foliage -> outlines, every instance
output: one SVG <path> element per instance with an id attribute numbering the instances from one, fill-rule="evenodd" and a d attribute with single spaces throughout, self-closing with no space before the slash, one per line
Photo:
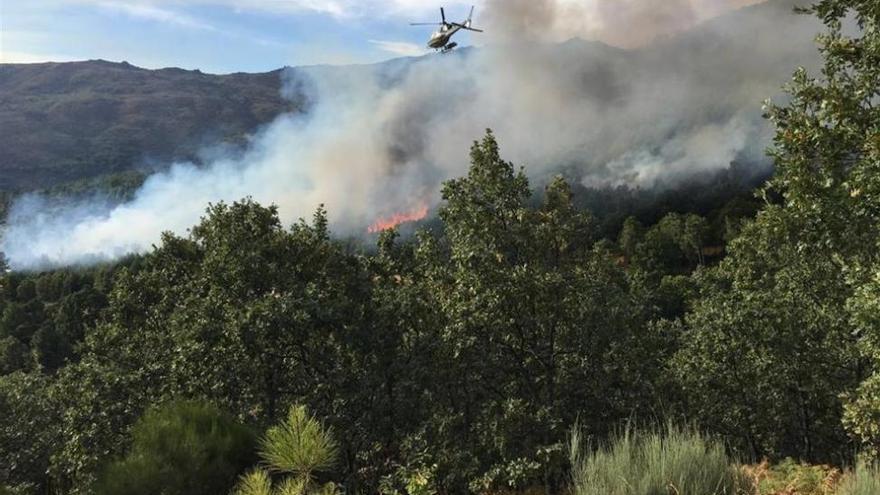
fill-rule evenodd
<path id="1" fill-rule="evenodd" d="M 553 180 L 535 205 L 526 178 L 502 157 L 491 132 L 473 147 L 469 175 L 446 183 L 440 229 L 402 242 L 392 230 L 379 236 L 376 253 L 354 253 L 329 235 L 326 213 L 320 208 L 311 221 L 282 227 L 276 207 L 263 207 L 250 200 L 209 206 L 206 216 L 184 237 L 166 234 L 153 252 L 114 267 L 10 275 L 2 294 L 3 357 L 8 371 L 25 370 L 37 377 L 46 374 L 42 389 L 20 391 L 35 405 L 44 399 L 58 417 L 43 439 L 21 424 L 28 418 L 0 419 L 9 432 L 25 432 L 33 440 L 34 464 L 20 475 L 21 482 L 87 494 L 108 459 L 123 458 L 135 424 L 148 406 L 183 398 L 206 399 L 259 427 L 283 421 L 286 405 L 296 403 L 317 412 L 338 435 L 338 472 L 347 490 L 422 493 L 465 490 L 560 489 L 568 477 L 564 446 L 567 428 L 579 417 L 584 428 L 598 439 L 610 434 L 623 419 L 654 417 L 657 404 L 678 396 L 664 368 L 679 339 L 680 325 L 651 321 L 658 316 L 682 314 L 697 294 L 686 273 L 700 263 L 694 240 L 703 239 L 705 220 L 674 214 L 634 237 L 634 249 L 649 253 L 670 242 L 676 255 L 647 266 L 622 266 L 613 245 L 601 241 L 593 215 L 575 208 L 574 192 L 562 178 Z"/>
<path id="2" fill-rule="evenodd" d="M 717 495 L 747 493 L 747 482 L 728 456 L 722 444 L 688 428 L 679 428 L 670 424 L 664 429 L 640 431 L 628 427 L 624 431 L 596 449 L 592 449 L 585 442 L 578 427 L 573 430 L 570 441 L 570 458 L 572 466 L 573 493 L 577 495 L 650 495 L 671 493 L 683 495 Z"/>
<path id="3" fill-rule="evenodd" d="M 685 417 L 745 457 L 845 463 L 852 459 L 851 434 L 871 457 L 880 451 L 877 369 L 880 365 L 880 243 L 880 171 L 877 12 L 871 1 L 821 0 L 809 9 L 829 25 L 819 44 L 827 61 L 820 79 L 797 72 L 785 106 L 767 106 L 777 130 L 774 150 L 777 172 L 758 200 L 743 200 L 743 187 L 721 178 L 710 190 L 735 186 L 697 214 L 682 206 L 690 197 L 648 213 L 614 206 L 640 193 L 588 191 L 557 177 L 535 196 L 523 171 L 504 159 L 491 131 L 472 146 L 468 174 L 445 183 L 436 229 L 401 241 L 394 232 L 380 234 L 375 252 L 362 252 L 331 238 L 326 211 L 319 207 L 311 221 L 283 227 L 276 208 L 249 200 L 210 205 L 204 218 L 184 236 L 166 234 L 153 252 L 113 267 L 1 276 L 0 299 L 0 472 L 13 491 L 89 493 L 100 468 L 138 440 L 137 420 L 149 406 L 180 398 L 208 400 L 242 420 L 268 430 L 262 448 L 272 471 L 253 470 L 239 482 L 240 493 L 335 491 L 338 485 L 310 482 L 331 474 L 347 492 L 444 493 L 538 489 L 548 493 L 562 490 L 573 463 L 576 493 L 732 493 L 740 478 L 719 442 L 689 429 L 614 433 L 622 422 Z M 814 471 L 791 463 L 778 468 L 781 476 L 806 480 Z M 565 455 L 567 430 L 580 420 L 569 460 Z M 843 18 L 856 18 L 856 35 L 843 35 Z M 587 453 L 581 433 L 603 446 Z M 722 262 L 711 249 L 730 239 Z M 115 468 L 122 472 L 139 462 L 124 457 Z"/>
<path id="4" fill-rule="evenodd" d="M 329 482 L 320 487 L 314 483 L 313 473 L 329 471 L 337 461 L 338 447 L 331 430 L 309 415 L 304 406 L 292 406 L 289 411 L 287 418 L 267 431 L 261 442 L 260 456 L 268 469 L 257 468 L 242 476 L 234 491 L 235 495 L 299 495 L 325 493 L 329 495 L 336 492 L 335 484 Z M 286 476 L 273 487 L 270 472 L 280 473 Z"/>
<path id="5" fill-rule="evenodd" d="M 646 351 L 656 342 L 645 326 L 649 311 L 644 300 L 608 251 L 593 246 L 596 237 L 591 216 L 573 208 L 571 188 L 559 177 L 548 185 L 542 205 L 535 209 L 528 208 L 529 188 L 524 174 L 502 158 L 491 131 L 471 149 L 471 167 L 466 177 L 447 182 L 442 192 L 447 204 L 440 210 L 446 244 L 425 243 L 419 248 L 433 305 L 441 310 L 442 338 L 447 353 L 441 356 L 442 380 L 449 384 L 433 396 L 437 409 L 452 415 L 445 421 L 460 433 L 445 438 L 436 456 L 438 483 L 447 489 L 480 488 L 522 488 L 533 485 L 557 488 L 564 478 L 562 449 L 565 428 L 579 415 L 589 429 L 604 434 L 616 421 L 638 412 L 640 405 L 649 402 L 655 391 L 649 382 L 639 379 L 659 369 L 658 355 Z M 461 452 L 476 452 L 462 459 Z"/>
<path id="6" fill-rule="evenodd" d="M 229 416 L 210 404 L 194 402 L 174 402 L 147 411 L 131 430 L 132 446 L 125 456 L 104 468 L 95 492 L 101 494 L 212 494 L 228 492 L 243 469 L 253 463 L 255 443 L 252 433 Z"/>
<path id="7" fill-rule="evenodd" d="M 820 78 L 798 69 L 788 87 L 789 99 L 784 106 L 768 104 L 767 111 L 777 130 L 772 153 L 777 170 L 763 196 L 780 195 L 781 204 L 767 205 L 729 247 L 729 255 L 719 267 L 699 275 L 700 297 L 693 312 L 685 318 L 688 327 L 674 369 L 690 401 L 684 408 L 758 457 L 772 455 L 842 463 L 852 455 L 842 425 L 844 405 L 847 409 L 847 426 L 871 450 L 877 445 L 876 404 L 871 382 L 860 385 L 871 372 L 876 347 L 870 342 L 877 329 L 868 316 L 878 293 L 870 281 L 877 265 L 877 240 L 880 236 L 880 184 L 878 180 L 877 114 L 876 101 L 880 88 L 878 73 L 878 11 L 873 3 L 853 0 L 821 0 L 803 11 L 819 16 L 828 29 L 817 39 L 825 61 Z"/>
<path id="8" fill-rule="evenodd" d="M 43 273 L 31 274 L 13 273 L 0 277 L 0 372 L 9 373 L 19 370 L 41 369 L 50 372 L 78 359 L 77 347 L 83 342 L 86 328 L 94 325 L 107 304 L 106 291 L 116 273 L 125 263 L 115 266 L 102 266 L 86 269 L 72 268 Z"/>
<path id="9" fill-rule="evenodd" d="M 338 454 L 338 446 L 333 438 L 332 429 L 326 428 L 319 422 L 308 415 L 304 406 L 294 406 L 290 410 L 285 421 L 278 425 L 271 427 L 266 433 L 261 445 L 260 455 L 273 471 L 292 474 L 297 477 L 310 480 L 314 472 L 332 469 Z"/>
<path id="10" fill-rule="evenodd" d="M 840 462 L 848 457 L 850 451 L 841 423 L 840 392 L 854 389 L 864 377 L 856 341 L 845 313 L 846 284 L 833 260 L 797 249 L 795 240 L 804 229 L 775 206 L 762 213 L 729 248 L 729 256 L 718 267 L 702 272 L 695 278 L 700 290 L 692 312 L 686 316 L 682 345 L 673 361 L 672 370 L 687 397 L 686 410 L 703 424 L 710 425 L 755 460 L 768 456 L 791 456 L 809 460 Z"/>
<path id="11" fill-rule="evenodd" d="M 821 17 L 828 28 L 818 39 L 825 61 L 821 78 L 812 78 L 804 71 L 797 72 L 790 87 L 791 103 L 786 107 L 771 107 L 770 113 L 779 130 L 776 141 L 776 154 L 779 170 L 773 183 L 785 194 L 787 208 L 795 215 L 815 227 L 800 243 L 802 247 L 817 246 L 831 258 L 845 277 L 847 286 L 840 291 L 850 297 L 848 308 L 867 357 L 877 364 L 876 336 L 880 328 L 870 314 L 879 294 L 875 282 L 879 264 L 878 247 L 880 210 L 880 153 L 878 124 L 880 116 L 876 103 L 880 90 L 880 13 L 872 2 L 837 0 L 820 0 L 805 11 Z M 876 416 L 877 397 L 871 393 L 876 387 L 869 382 L 850 395 L 846 408 L 852 433 L 868 448 L 874 450 L 878 442 L 876 421 L 868 419 Z M 855 30 L 848 26 L 854 22 Z"/>
<path id="12" fill-rule="evenodd" d="M 861 440 L 861 451 L 870 458 L 875 459 L 880 458 L 880 375 L 875 373 L 860 384 L 856 392 L 848 396 L 848 403 L 843 418 L 843 422 L 847 429 L 857 438 Z"/>
<path id="13" fill-rule="evenodd" d="M 706 220 L 694 214 L 682 215 L 671 213 L 664 217 L 644 234 L 643 240 L 634 247 L 632 257 L 633 263 L 637 265 L 651 275 L 658 276 L 675 273 L 690 273 L 697 266 L 705 263 L 703 250 L 708 239 L 708 226 Z"/>
<path id="14" fill-rule="evenodd" d="M 50 380 L 45 376 L 18 372 L 0 377 L 0 461 L 0 482 L 14 492 L 47 492 L 51 484 L 46 475 L 60 436 L 59 426 L 59 411 L 49 392 Z"/>
<path id="15" fill-rule="evenodd" d="M 271 480 L 269 475 L 264 469 L 254 469 L 241 477 L 233 493 L 236 495 L 270 495 L 273 493 Z"/>
<path id="16" fill-rule="evenodd" d="M 842 478 L 838 487 L 836 495 L 872 495 L 880 493 L 880 466 L 863 463 L 859 463 L 852 471 L 848 471 Z"/>
<path id="17" fill-rule="evenodd" d="M 801 463 L 789 458 L 777 464 L 771 466 L 766 460 L 758 465 L 744 468 L 746 474 L 753 482 L 757 495 L 832 495 L 836 493 L 837 484 L 842 474 L 838 469 L 825 465 L 810 465 Z"/>

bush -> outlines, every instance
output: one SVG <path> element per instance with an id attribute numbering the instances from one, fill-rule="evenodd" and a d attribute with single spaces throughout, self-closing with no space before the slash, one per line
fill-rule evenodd
<path id="1" fill-rule="evenodd" d="M 772 465 L 766 460 L 756 465 L 745 467 L 744 472 L 752 481 L 757 495 L 779 495 L 783 494 L 802 495 L 828 495 L 833 493 L 841 474 L 837 468 L 827 465 L 812 465 L 795 461 L 789 457 L 778 464 Z"/>
<path id="2" fill-rule="evenodd" d="M 727 455 L 722 444 L 711 440 L 690 429 L 681 429 L 670 425 L 664 430 L 657 429 L 641 432 L 628 428 L 605 445 L 594 450 L 586 449 L 577 426 L 570 437 L 570 458 L 572 466 L 573 495 L 732 495 L 738 493 L 748 493 L 747 483 L 739 470 Z"/>
<path id="3" fill-rule="evenodd" d="M 331 429 L 309 414 L 304 406 L 292 406 L 286 419 L 266 432 L 261 443 L 260 456 L 265 467 L 256 468 L 240 478 L 239 482 L 233 493 L 237 495 L 305 495 L 309 494 L 336 495 L 339 489 L 332 481 L 319 486 L 312 476 L 318 472 L 326 472 L 334 466 L 339 450 Z M 273 483 L 272 473 L 287 475 L 277 483 Z"/>
<path id="4" fill-rule="evenodd" d="M 876 464 L 872 466 L 863 463 L 859 463 L 853 471 L 847 473 L 842 479 L 838 488 L 837 495 L 875 495 L 880 494 L 880 465 Z"/>
<path id="5" fill-rule="evenodd" d="M 147 411 L 134 427 L 132 448 L 127 456 L 107 466 L 98 482 L 97 493 L 108 495 L 189 495 L 227 493 L 241 472 L 255 462 L 256 441 L 251 431 L 212 405 L 195 402 L 177 402 Z"/>

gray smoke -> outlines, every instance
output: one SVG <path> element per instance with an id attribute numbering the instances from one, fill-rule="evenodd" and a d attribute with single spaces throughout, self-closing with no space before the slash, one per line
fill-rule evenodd
<path id="1" fill-rule="evenodd" d="M 811 40 L 820 27 L 809 18 L 792 15 L 790 3 L 774 2 L 741 11 L 631 51 L 577 39 L 552 44 L 553 38 L 570 32 L 600 33 L 618 24 L 602 19 L 619 13 L 601 13 L 592 31 L 571 27 L 572 1 L 490 1 L 486 4 L 485 25 L 493 34 L 484 48 L 369 66 L 298 68 L 285 72 L 285 93 L 312 102 L 307 113 L 282 116 L 255 137 L 244 155 L 218 159 L 205 167 L 181 162 L 149 178 L 131 201 L 117 206 L 103 201 L 51 201 L 31 195 L 13 205 L 0 246 L 17 269 L 96 261 L 148 250 L 164 230 L 183 233 L 198 221 L 208 202 L 233 201 L 249 195 L 259 202 L 277 204 L 286 222 L 308 215 L 323 202 L 336 232 L 361 234 L 376 217 L 438 203 L 440 182 L 467 172 L 469 144 L 492 127 L 506 156 L 538 180 L 559 169 L 577 173 L 585 184 L 629 184 L 647 187 L 671 183 L 695 173 L 725 168 L 734 160 L 760 163 L 770 130 L 760 117 L 761 99 L 777 93 L 796 66 L 815 64 L 816 56 Z M 663 8 L 646 20 L 640 9 L 658 2 L 628 0 L 614 4 L 625 9 L 621 22 L 657 24 L 654 35 L 674 32 L 705 15 L 676 0 L 679 10 Z M 636 34 L 619 44 L 637 43 L 643 34 Z M 688 12 L 691 17 L 676 19 L 677 12 Z"/>
<path id="2" fill-rule="evenodd" d="M 495 37 L 511 39 L 526 37 L 533 40 L 561 41 L 574 37 L 590 40 L 598 40 L 614 46 L 629 48 L 641 46 L 660 37 L 683 31 L 698 23 L 730 10 L 761 2 L 761 0 L 669 0 L 657 1 L 635 0 L 486 0 L 487 12 L 486 21 Z"/>

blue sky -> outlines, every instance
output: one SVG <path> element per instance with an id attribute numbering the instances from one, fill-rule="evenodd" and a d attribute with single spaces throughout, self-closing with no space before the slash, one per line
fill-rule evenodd
<path id="1" fill-rule="evenodd" d="M 367 63 L 404 55 L 420 55 L 432 28 L 408 26 L 409 21 L 433 21 L 439 17 L 438 4 L 422 0 L 34 0 L 0 0 L 0 62 L 29 62 L 101 59 L 127 62 L 147 68 L 180 67 L 214 73 L 267 71 L 288 65 Z M 450 18 L 466 17 L 470 3 L 444 1 Z M 469 37 L 465 34 L 457 41 L 469 44 Z"/>

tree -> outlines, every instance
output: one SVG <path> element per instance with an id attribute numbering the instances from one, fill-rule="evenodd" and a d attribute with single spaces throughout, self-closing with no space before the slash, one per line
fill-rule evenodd
<path id="1" fill-rule="evenodd" d="M 844 310 L 847 294 L 838 266 L 830 259 L 798 250 L 796 240 L 804 230 L 778 208 L 767 208 L 729 247 L 729 255 L 719 266 L 699 273 L 695 279 L 699 293 L 692 312 L 685 317 L 686 328 L 681 337 L 682 346 L 671 365 L 686 395 L 685 411 L 708 428 L 725 436 L 751 458 L 788 456 L 823 462 L 843 462 L 850 452 L 840 421 L 840 392 L 853 389 L 863 377 L 855 340 Z"/>
<path id="2" fill-rule="evenodd" d="M 261 441 L 260 455 L 268 470 L 257 468 L 242 477 L 235 491 L 235 495 L 304 495 L 310 493 L 318 493 L 331 494 L 337 492 L 334 483 L 327 483 L 322 486 L 315 485 L 315 473 L 330 471 L 337 461 L 338 449 L 332 430 L 308 414 L 304 406 L 292 406 L 285 420 L 269 429 Z M 286 476 L 277 486 L 273 487 L 270 473 L 278 473 Z"/>
<path id="3" fill-rule="evenodd" d="M 820 78 L 810 77 L 804 69 L 797 72 L 789 88 L 790 102 L 785 106 L 771 106 L 768 112 L 777 127 L 775 159 L 778 171 L 772 183 L 785 197 L 785 210 L 804 225 L 804 233 L 797 242 L 799 249 L 832 259 L 845 281 L 840 290 L 850 298 L 847 306 L 866 357 L 871 358 L 876 369 L 878 365 L 880 326 L 871 314 L 880 295 L 876 281 L 880 270 L 880 154 L 877 124 L 880 120 L 877 99 L 880 91 L 880 14 L 874 2 L 854 0 L 821 0 L 804 10 L 822 19 L 828 30 L 817 39 L 825 61 Z M 878 379 L 875 375 L 855 393 L 850 393 L 846 416 L 851 432 L 874 453 L 880 445 L 880 398 L 876 393 Z"/>
<path id="4" fill-rule="evenodd" d="M 229 415 L 209 404 L 196 402 L 173 402 L 147 411 L 133 427 L 131 447 L 125 456 L 105 467 L 97 485 L 96 493 L 108 495 L 139 494 L 189 495 L 225 493 L 229 491 L 240 473 L 254 462 L 256 442 L 252 432 Z"/>
<path id="5" fill-rule="evenodd" d="M 689 274 L 697 267 L 704 264 L 703 248 L 708 237 L 709 228 L 706 220 L 698 215 L 691 214 L 683 215 L 675 213 L 669 213 L 647 231 L 640 242 L 634 246 L 633 264 L 642 270 L 652 279 L 658 281 L 664 276 Z"/>
<path id="6" fill-rule="evenodd" d="M 445 387 L 434 397 L 446 428 L 456 434 L 438 435 L 440 482 L 445 489 L 458 490 L 468 481 L 471 489 L 518 488 L 540 483 L 552 489 L 563 479 L 565 461 L 562 448 L 566 430 L 579 414 L 596 434 L 605 434 L 617 420 L 634 412 L 640 400 L 650 401 L 649 385 L 636 377 L 658 363 L 640 353 L 653 339 L 644 334 L 646 313 L 641 296 L 631 291 L 628 278 L 609 252 L 593 246 L 595 238 L 592 216 L 574 209 L 569 185 L 559 177 L 548 185 L 541 208 L 529 208 L 530 189 L 524 174 L 502 159 L 494 135 L 490 132 L 473 146 L 468 176 L 444 183 L 443 196 L 447 202 L 440 212 L 447 244 L 438 246 L 432 240 L 420 247 L 428 269 L 424 280 L 442 316 L 445 353 L 440 362 Z"/>
<path id="7" fill-rule="evenodd" d="M 35 373 L 16 372 L 8 375 L 0 376 L 0 479 L 2 484 L 25 493 L 51 493 L 51 488 L 59 488 L 46 474 L 50 468 L 51 458 L 55 453 L 61 437 L 60 418 L 60 410 L 51 393 L 51 381 L 45 376 Z"/>
<path id="8" fill-rule="evenodd" d="M 0 339 L 0 376 L 12 373 L 19 370 L 24 370 L 28 369 L 31 362 L 28 355 L 28 347 L 13 336 L 7 336 Z"/>
<path id="9" fill-rule="evenodd" d="M 851 398 L 846 407 L 849 428 L 866 444 L 880 445 L 876 387 L 871 380 L 855 391 L 870 369 L 857 352 L 861 344 L 869 357 L 877 355 L 871 342 L 880 329 L 860 316 L 877 296 L 870 282 L 877 258 L 880 229 L 880 196 L 877 98 L 880 93 L 880 30 L 880 14 L 874 2 L 854 0 L 819 0 L 802 11 L 819 16 L 828 28 L 818 39 L 825 62 L 820 79 L 811 77 L 803 69 L 798 70 L 788 88 L 789 100 L 784 106 L 767 105 L 767 113 L 777 128 L 773 153 L 777 171 L 763 195 L 780 194 L 783 204 L 766 206 L 755 221 L 746 225 L 720 267 L 699 277 L 702 297 L 694 312 L 686 318 L 685 344 L 677 357 L 677 370 L 694 409 L 707 425 L 740 439 L 757 455 L 793 455 L 812 460 L 844 461 L 850 454 L 841 426 L 841 394 Z M 855 19 L 854 32 L 843 28 L 848 19 Z"/>
<path id="10" fill-rule="evenodd" d="M 266 424 L 276 420 L 291 402 L 300 402 L 333 419 L 343 433 L 344 469 L 355 480 L 361 452 L 381 434 L 365 417 L 375 399 L 373 390 L 362 386 L 367 347 L 370 327 L 363 321 L 370 298 L 370 280 L 359 257 L 347 253 L 329 237 L 324 210 L 318 210 L 311 224 L 301 221 L 289 229 L 282 228 L 275 209 L 247 200 L 229 205 L 215 204 L 187 238 L 165 234 L 161 246 L 142 260 L 137 269 L 120 270 L 106 312 L 97 327 L 88 331 L 80 362 L 62 369 L 59 388 L 72 390 L 71 397 L 65 399 L 71 430 L 80 433 L 65 440 L 57 468 L 78 487 L 86 487 L 99 458 L 118 454 L 129 429 L 143 410 L 144 396 L 159 402 L 182 398 L 206 399 L 252 423 Z M 84 423 L 97 406 L 113 411 L 112 422 Z"/>
<path id="11" fill-rule="evenodd" d="M 625 220 L 618 238 L 618 245 L 621 251 L 627 258 L 631 259 L 635 253 L 638 245 L 642 242 L 644 235 L 644 226 L 634 217 L 630 216 Z"/>

